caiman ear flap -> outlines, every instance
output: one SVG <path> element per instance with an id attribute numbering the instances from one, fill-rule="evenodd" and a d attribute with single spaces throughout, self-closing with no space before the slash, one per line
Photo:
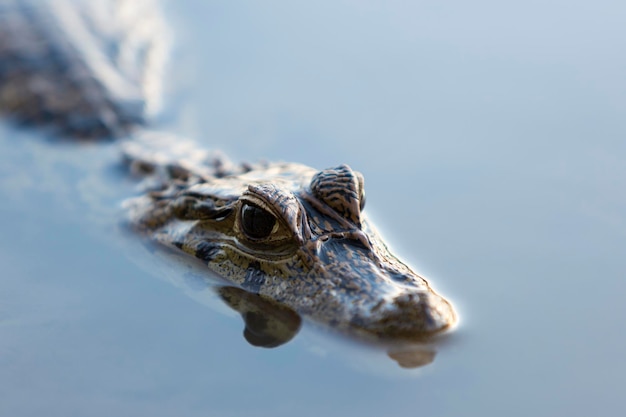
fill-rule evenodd
<path id="1" fill-rule="evenodd" d="M 314 196 L 330 207 L 345 219 L 361 228 L 361 210 L 365 202 L 363 183 L 364 183 L 363 176 L 346 165 L 341 165 L 335 168 L 326 169 L 319 172 L 313 177 L 310 188 Z"/>

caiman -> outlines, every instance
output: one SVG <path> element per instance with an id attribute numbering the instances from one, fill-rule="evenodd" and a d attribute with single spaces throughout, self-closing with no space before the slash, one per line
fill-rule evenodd
<path id="1" fill-rule="evenodd" d="M 110 4 L 62 1 L 33 2 L 0 0 L 0 111 L 25 125 L 40 125 L 60 137 L 95 140 L 119 139 L 121 153 L 131 172 L 149 178 L 145 193 L 126 202 L 131 228 L 156 242 L 199 259 L 213 273 L 252 294 L 259 294 L 316 322 L 343 331 L 383 339 L 420 339 L 449 329 L 457 321 L 452 305 L 432 289 L 428 282 L 391 253 L 364 212 L 365 196 L 363 175 L 346 165 L 320 170 L 295 163 L 230 164 L 226 159 L 166 133 L 141 133 L 151 102 L 149 93 L 154 90 L 154 78 L 163 55 L 162 30 L 145 26 L 154 23 L 158 8 L 156 2 L 117 1 Z"/>

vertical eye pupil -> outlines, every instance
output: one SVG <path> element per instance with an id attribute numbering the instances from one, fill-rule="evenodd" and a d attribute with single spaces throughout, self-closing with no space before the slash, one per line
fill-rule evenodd
<path id="1" fill-rule="evenodd" d="M 242 221 L 242 227 L 245 234 L 249 237 L 255 239 L 260 239 L 268 237 L 271 233 L 276 223 L 276 218 L 269 212 L 256 206 L 245 204 L 242 209 L 241 215 Z"/>

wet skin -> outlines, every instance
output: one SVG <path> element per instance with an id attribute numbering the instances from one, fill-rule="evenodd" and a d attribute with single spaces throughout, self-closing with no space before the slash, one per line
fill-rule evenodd
<path id="1" fill-rule="evenodd" d="M 320 171 L 298 164 L 278 163 L 233 168 L 229 171 L 216 172 L 210 163 L 183 164 L 173 161 L 168 164 L 150 154 L 160 165 L 142 157 L 142 147 L 132 145 L 126 151 L 127 162 L 145 172 L 165 171 L 168 177 L 157 190 L 132 200 L 128 205 L 131 223 L 135 229 L 160 243 L 182 251 L 201 260 L 217 275 L 253 293 L 257 293 L 284 305 L 313 320 L 347 332 L 380 339 L 419 339 L 439 333 L 451 327 L 456 319 L 452 306 L 429 286 L 428 282 L 391 254 L 363 211 L 365 201 L 362 175 L 345 165 Z"/>

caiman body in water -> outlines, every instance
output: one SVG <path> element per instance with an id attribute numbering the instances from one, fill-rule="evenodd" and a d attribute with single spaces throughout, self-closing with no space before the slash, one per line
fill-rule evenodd
<path id="1" fill-rule="evenodd" d="M 291 308 L 302 315 L 346 332 L 386 339 L 422 338 L 448 329 L 456 320 L 451 304 L 436 293 L 425 280 L 392 255 L 364 213 L 364 183 L 362 175 L 346 165 L 319 171 L 299 164 L 285 163 L 244 164 L 236 166 L 191 146 L 180 152 L 181 143 L 174 136 L 128 133 L 143 118 L 129 112 L 92 67 L 99 65 L 86 57 L 85 46 L 71 48 L 72 33 L 66 30 L 60 37 L 52 19 L 10 0 L 8 10 L 28 23 L 0 28 L 0 109 L 28 123 L 43 123 L 68 136 L 106 137 L 125 136 L 121 144 L 125 160 L 133 172 L 149 176 L 152 185 L 144 194 L 127 202 L 132 228 L 162 244 L 200 259 L 212 271 L 226 280 Z M 114 56 L 106 64 L 118 72 L 119 78 L 133 81 L 141 86 L 143 78 L 126 77 Z M 64 97 L 64 90 L 54 86 L 60 76 L 70 86 L 71 97 Z M 24 36 L 32 43 L 26 47 L 12 48 Z M 150 37 L 143 47 L 144 56 L 150 45 L 158 43 Z M 85 94 L 91 107 L 81 106 L 80 94 Z M 54 66 L 45 57 L 53 50 Z M 42 38 L 41 34 L 53 31 L 55 37 Z M 49 40 L 63 39 L 63 48 Z M 92 47 L 97 48 L 102 43 L 93 41 Z"/>

